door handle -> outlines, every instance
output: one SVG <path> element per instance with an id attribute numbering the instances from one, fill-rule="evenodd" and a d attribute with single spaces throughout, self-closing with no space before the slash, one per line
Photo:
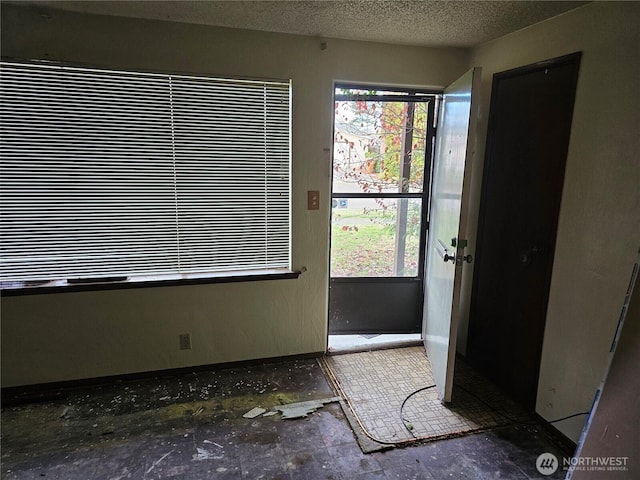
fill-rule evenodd
<path id="1" fill-rule="evenodd" d="M 457 265 L 461 265 L 465 262 L 467 263 L 471 263 L 473 259 L 472 255 L 469 254 L 465 256 L 461 255 L 456 256 L 450 255 L 446 254 L 443 256 L 443 260 L 446 262 L 450 260 Z"/>
<path id="2" fill-rule="evenodd" d="M 534 259 L 537 256 L 544 255 L 545 251 L 544 247 L 537 245 L 530 247 L 527 250 L 520 253 L 519 258 L 520 263 L 524 266 L 528 266 Z"/>
<path id="3" fill-rule="evenodd" d="M 452 261 L 455 265 L 456 261 L 456 257 L 452 255 L 447 255 L 449 254 L 445 252 L 443 259 L 445 263 L 449 261 Z"/>
<path id="4" fill-rule="evenodd" d="M 435 249 L 438 254 L 443 260 L 446 264 L 449 260 L 450 261 L 455 264 L 456 263 L 456 259 L 455 255 L 449 255 L 447 248 L 447 247 L 439 238 L 437 241 L 439 245 L 440 246 L 435 246 Z"/>
<path id="5" fill-rule="evenodd" d="M 450 261 L 456 265 L 461 265 L 465 262 L 467 263 L 471 263 L 473 259 L 472 255 L 469 254 L 465 256 L 461 255 L 449 255 L 445 249 L 444 253 L 439 252 L 444 262 L 446 263 Z"/>
<path id="6" fill-rule="evenodd" d="M 473 259 L 472 255 L 449 255 L 446 245 L 442 241 L 438 239 L 438 243 L 441 245 L 439 249 L 436 245 L 435 249 L 441 257 L 445 263 L 449 261 L 456 265 L 461 265 L 465 262 L 467 263 L 471 263 Z M 452 239 L 452 244 L 453 242 L 455 247 L 455 239 Z M 466 245 L 466 239 L 465 242 L 465 247 Z"/>
<path id="7" fill-rule="evenodd" d="M 439 245 L 440 246 L 436 245 L 434 248 L 438 254 L 443 260 L 446 264 L 450 259 L 455 265 L 455 256 L 452 256 L 448 254 L 448 252 L 446 244 L 439 239 L 436 240 Z"/>

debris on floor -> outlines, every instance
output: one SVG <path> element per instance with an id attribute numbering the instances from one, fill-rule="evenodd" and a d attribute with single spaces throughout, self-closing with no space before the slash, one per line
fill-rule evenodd
<path id="1" fill-rule="evenodd" d="M 267 411 L 266 409 L 259 407 L 255 407 L 243 415 L 241 415 L 245 418 L 252 419 L 257 417 L 261 415 Z"/>
<path id="2" fill-rule="evenodd" d="M 325 405 L 331 403 L 338 402 L 342 399 L 339 397 L 332 397 L 328 398 L 294 403 L 278 406 L 274 406 L 273 409 L 282 412 L 282 419 L 294 419 L 306 417 L 310 414 L 321 408 Z"/>
<path id="3" fill-rule="evenodd" d="M 221 449 L 224 448 L 223 446 L 215 442 L 208 440 L 205 439 L 203 442 L 203 443 L 212 444 L 216 446 Z"/>
<path id="4" fill-rule="evenodd" d="M 275 415 L 279 412 L 282 414 L 282 419 L 292 419 L 303 418 L 323 407 L 324 405 L 336 402 L 340 402 L 341 397 L 331 397 L 322 399 L 299 402 L 285 404 L 272 407 L 268 411 L 261 407 L 255 407 L 241 416 L 250 420 L 259 416 L 267 417 Z"/>
<path id="5" fill-rule="evenodd" d="M 170 450 L 172 451 L 168 452 L 161 457 L 152 464 L 150 468 L 146 471 L 146 474 L 148 474 L 161 462 L 172 453 L 174 452 L 174 450 Z"/>
<path id="6" fill-rule="evenodd" d="M 353 414 L 343 400 L 341 408 L 316 359 L 301 359 L 246 366 L 82 387 L 46 393 L 46 401 L 38 394 L 16 390 L 9 405 L 4 405 L 0 413 L 1 445 L 0 477 L 4 480 L 45 479 L 83 480 L 92 479 L 119 479 L 282 478 L 286 479 L 427 478 L 541 478 L 535 467 L 540 452 L 551 452 L 559 458 L 570 457 L 573 447 L 557 448 L 561 441 L 537 424 L 517 425 L 425 445 L 418 444 L 402 449 L 391 449 L 392 445 L 378 445 L 377 450 L 390 449 L 375 455 L 364 455 L 356 442 L 346 417 Z M 250 421 L 241 416 L 256 406 L 267 410 Z M 416 427 L 416 412 L 407 409 L 406 415 Z M 564 478 L 564 471 L 558 469 L 550 478 Z M 281 417 L 293 417 L 299 421 L 282 421 Z M 3 403 L 11 399 L 3 392 Z M 36 399 L 25 404 L 25 398 Z M 291 415 L 296 409 L 300 416 Z"/>
<path id="7" fill-rule="evenodd" d="M 197 453 L 192 455 L 192 460 L 199 461 L 205 460 L 218 459 L 222 458 L 222 457 L 214 454 L 214 453 L 202 448 L 198 447 L 196 447 Z"/>
<path id="8" fill-rule="evenodd" d="M 200 406 L 193 414 L 193 416 L 196 416 L 204 412 L 205 408 L 202 406 Z"/>

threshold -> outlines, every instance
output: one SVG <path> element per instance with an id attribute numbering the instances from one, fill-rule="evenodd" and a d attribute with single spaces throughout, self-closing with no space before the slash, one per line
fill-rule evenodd
<path id="1" fill-rule="evenodd" d="M 412 334 L 352 334 L 328 335 L 328 345 L 327 354 L 333 354 L 350 353 L 354 352 L 381 349 L 394 348 L 418 345 L 422 345 L 422 337 L 420 333 Z"/>

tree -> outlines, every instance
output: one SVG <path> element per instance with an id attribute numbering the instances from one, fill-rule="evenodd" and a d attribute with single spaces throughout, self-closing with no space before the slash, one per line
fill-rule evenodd
<path id="1" fill-rule="evenodd" d="M 359 183 L 362 191 L 368 193 L 398 187 L 402 188 L 403 181 L 400 177 L 400 165 L 405 159 L 406 154 L 409 158 L 411 172 L 403 182 L 408 182 L 403 191 L 422 191 L 424 176 L 427 112 L 425 102 L 412 103 L 393 101 L 374 101 L 354 100 L 336 102 L 336 124 L 335 139 L 336 145 L 343 144 L 343 149 L 338 152 L 351 160 L 354 147 L 353 137 L 365 139 L 364 158 L 360 158 L 356 165 L 352 162 L 335 162 L 336 171 L 343 179 Z M 407 122 L 409 109 L 413 111 L 412 122 Z M 413 139 L 407 146 L 405 141 L 407 137 Z"/>
<path id="2" fill-rule="evenodd" d="M 337 101 L 335 105 L 334 186 L 342 182 L 336 191 L 354 192 L 353 186 L 357 186 L 357 191 L 368 194 L 419 192 L 423 191 L 427 121 L 427 102 L 414 102 L 362 99 L 357 97 L 351 100 Z M 339 209 L 333 211 L 334 233 L 332 260 L 332 273 L 344 277 L 344 273 L 352 270 L 354 274 L 367 276 L 412 275 L 417 271 L 417 256 L 419 245 L 421 218 L 420 202 L 396 199 L 377 198 L 373 195 L 369 201 L 375 202 L 376 207 L 366 206 L 359 212 L 350 210 L 348 220 Z M 344 256 L 343 262 L 334 265 L 334 259 L 337 255 Z M 338 242 L 345 250 L 339 254 L 337 250 Z M 369 219 L 369 228 L 362 224 L 365 219 Z"/>

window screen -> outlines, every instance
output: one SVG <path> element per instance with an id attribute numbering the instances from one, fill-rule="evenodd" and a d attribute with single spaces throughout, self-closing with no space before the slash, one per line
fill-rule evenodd
<path id="1" fill-rule="evenodd" d="M 0 245 L 2 282 L 256 270 L 290 268 L 290 81 L 257 81 L 89 69 L 38 63 L 2 62 L 0 66 L 1 164 Z"/>

